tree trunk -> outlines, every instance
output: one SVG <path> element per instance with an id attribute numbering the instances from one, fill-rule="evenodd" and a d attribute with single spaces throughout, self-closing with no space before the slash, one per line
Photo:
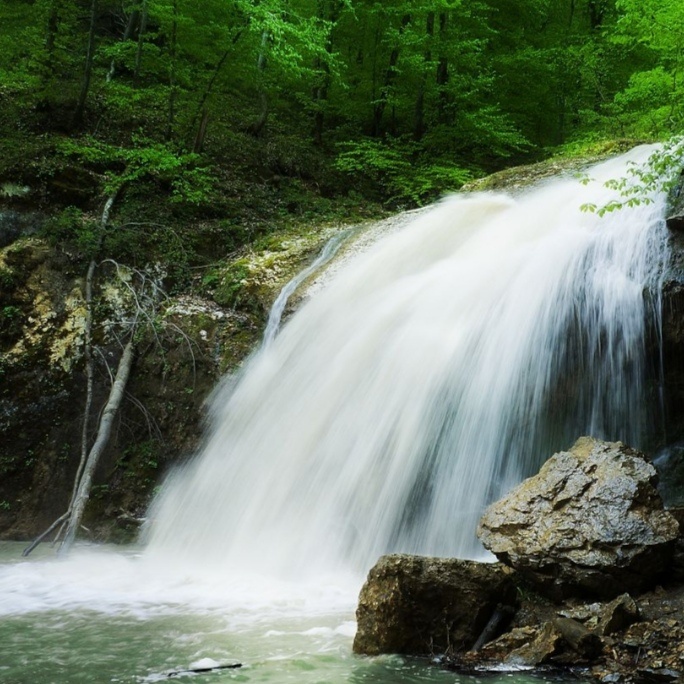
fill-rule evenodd
<path id="1" fill-rule="evenodd" d="M 95 42 L 95 34 L 98 4 L 98 0 L 92 0 L 90 8 L 90 22 L 88 38 L 84 71 L 79 98 L 72 119 L 72 126 L 78 126 L 82 123 L 91 81 L 94 58 Z"/>
<path id="2" fill-rule="evenodd" d="M 205 109 L 203 112 L 194 142 L 193 147 L 193 153 L 199 154 L 203 151 L 204 141 L 206 133 L 209 117 L 208 111 Z"/>
<path id="3" fill-rule="evenodd" d="M 50 9 L 47 24 L 47 32 L 45 44 L 45 49 L 47 54 L 48 64 L 48 70 L 52 72 L 54 65 L 54 51 L 60 24 L 59 5 L 58 0 L 53 0 L 50 5 Z"/>
<path id="4" fill-rule="evenodd" d="M 432 60 L 432 56 L 430 44 L 434 35 L 434 30 L 435 12 L 429 12 L 426 19 L 426 34 L 428 42 L 428 46 L 424 53 L 424 69 L 420 81 L 416 97 L 416 101 L 414 113 L 414 129 L 413 136 L 415 141 L 420 141 L 425 133 L 425 92 L 427 80 L 427 71 Z"/>
<path id="5" fill-rule="evenodd" d="M 442 54 L 439 58 L 437 66 L 436 79 L 439 95 L 438 113 L 440 119 L 443 123 L 446 115 L 448 101 L 448 94 L 447 87 L 449 79 L 449 75 L 448 58 Z M 448 17 L 447 13 L 440 13 L 439 18 L 439 28 L 440 44 L 443 46 L 447 44 L 448 36 Z"/>
<path id="6" fill-rule="evenodd" d="M 400 48 L 397 44 L 391 52 L 388 65 L 381 90 L 379 99 L 374 108 L 371 129 L 371 135 L 377 138 L 380 134 L 383 115 L 387 105 L 392 86 L 396 77 L 396 68 L 400 53 Z M 400 35 L 402 34 L 411 21 L 411 15 L 404 15 L 401 20 Z"/>
<path id="7" fill-rule="evenodd" d="M 63 543 L 60 549 L 60 554 L 67 554 L 74 542 L 89 495 L 95 470 L 101 456 L 109 442 L 115 418 L 121 404 L 134 358 L 133 333 L 126 344 L 118 366 L 116 376 L 112 385 L 107 403 L 104 409 L 99 425 L 96 439 L 89 453 L 78 488 L 67 526 Z"/>
<path id="8" fill-rule="evenodd" d="M 60 0 L 50 0 L 47 14 L 44 51 L 39 57 L 39 61 L 40 95 L 38 103 L 38 110 L 50 111 L 50 99 L 58 79 L 58 69 L 59 61 L 57 47 L 60 26 L 63 20 Z"/>
<path id="9" fill-rule="evenodd" d="M 314 111 L 314 126 L 313 137 L 315 145 L 322 146 L 325 114 L 324 110 L 328 97 L 328 92 L 331 80 L 329 63 L 317 57 L 315 67 L 319 75 L 319 84 L 313 89 Z M 341 4 L 335 0 L 329 4 L 323 0 L 318 1 L 318 16 L 332 24 L 336 23 L 341 9 Z M 332 33 L 330 32 L 327 38 L 325 48 L 328 55 L 332 55 L 333 49 Z"/>
<path id="10" fill-rule="evenodd" d="M 173 129 L 175 122 L 175 112 L 177 92 L 176 77 L 177 28 L 178 8 L 178 0 L 174 0 L 173 5 L 173 16 L 171 36 L 170 51 L 169 82 L 169 93 L 168 108 L 167 125 L 165 135 L 165 140 L 170 141 L 173 135 Z"/>
<path id="11" fill-rule="evenodd" d="M 141 6 L 141 13 L 136 55 L 134 71 L 134 79 L 138 79 L 141 65 L 144 37 L 146 29 L 148 15 L 147 0 L 143 0 Z"/>
<path id="12" fill-rule="evenodd" d="M 97 264 L 94 256 L 90 262 L 86 276 L 85 291 L 86 319 L 84 333 L 84 354 L 86 378 L 86 397 L 81 438 L 81 457 L 74 480 L 74 484 L 68 510 L 72 511 L 88 453 L 90 416 L 92 405 L 94 378 L 94 362 L 92 352 L 92 335 L 93 309 L 92 304 L 94 275 Z M 100 221 L 100 233 L 97 249 L 99 253 L 104 237 L 104 233 L 108 224 L 112 209 L 118 193 L 114 192 L 106 201 Z"/>
<path id="13" fill-rule="evenodd" d="M 605 16 L 606 8 L 604 0 L 589 0 L 588 7 L 589 11 L 590 25 L 592 31 L 595 31 L 602 26 Z"/>
<path id="14" fill-rule="evenodd" d="M 197 153 L 197 145 L 199 140 L 200 148 L 203 144 L 208 120 L 208 113 L 206 109 L 206 103 L 212 93 L 215 83 L 230 53 L 233 46 L 238 42 L 244 31 L 244 26 L 232 37 L 230 45 L 225 51 L 217 63 L 214 69 L 211 77 L 201 97 L 192 120 L 188 129 L 191 134 L 197 125 L 199 119 L 199 127 L 195 134 L 195 141 L 192 149 Z"/>
<path id="15" fill-rule="evenodd" d="M 257 61 L 258 78 L 260 82 L 259 87 L 259 97 L 261 105 L 261 110 L 258 118 L 249 128 L 250 133 L 256 137 L 260 135 L 265 127 L 267 122 L 270 109 L 268 95 L 264 87 L 263 80 L 263 74 L 265 70 L 267 62 L 266 55 L 266 48 L 271 35 L 265 29 L 262 33 L 261 48 Z"/>
<path id="16" fill-rule="evenodd" d="M 131 11 L 131 12 L 122 37 L 122 42 L 128 41 L 131 37 L 138 22 L 140 15 L 139 10 L 135 9 Z M 109 70 L 106 77 L 106 81 L 110 82 L 114 76 L 116 71 L 116 59 L 114 56 L 111 61 Z"/>

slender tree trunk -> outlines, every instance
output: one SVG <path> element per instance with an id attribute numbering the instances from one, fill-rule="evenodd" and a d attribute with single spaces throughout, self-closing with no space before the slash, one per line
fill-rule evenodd
<path id="1" fill-rule="evenodd" d="M 148 12 L 147 0 L 143 0 L 141 5 L 140 14 L 140 25 L 139 29 L 135 63 L 134 72 L 134 78 L 138 80 L 141 66 L 144 38 L 147 24 Z"/>
<path id="2" fill-rule="evenodd" d="M 425 93 L 427 81 L 427 71 L 432 60 L 432 55 L 430 45 L 434 34 L 435 12 L 429 12 L 426 19 L 426 34 L 428 42 L 428 46 L 424 53 L 424 67 L 417 93 L 414 114 L 414 127 L 413 136 L 416 141 L 420 141 L 425 133 Z"/>
<path id="3" fill-rule="evenodd" d="M 314 126 L 313 137 L 315 145 L 322 146 L 325 115 L 325 105 L 327 101 L 331 78 L 329 63 L 318 58 L 315 65 L 319 78 L 319 84 L 313 89 L 314 111 Z M 318 16 L 323 19 L 333 24 L 337 21 L 341 7 L 340 3 L 334 0 L 330 4 L 324 0 L 318 0 Z M 332 55 L 333 49 L 332 33 L 330 32 L 327 38 L 325 47 L 328 55 Z"/>
<path id="4" fill-rule="evenodd" d="M 88 452 L 90 417 L 92 405 L 94 378 L 94 364 L 92 352 L 92 304 L 93 282 L 96 266 L 96 262 L 94 258 L 90 262 L 86 277 L 85 290 L 86 318 L 84 334 L 84 355 L 86 375 L 86 396 L 81 437 L 81 456 L 75 479 L 69 506 L 72 511 L 73 505 L 87 457 Z"/>
<path id="5" fill-rule="evenodd" d="M 439 100 L 438 107 L 439 117 L 442 122 L 445 120 L 448 103 L 448 92 L 447 88 L 449 79 L 449 68 L 448 59 L 444 54 L 440 54 L 438 61 L 436 75 L 436 82 L 439 94 Z M 448 13 L 440 13 L 439 18 L 439 31 L 441 50 L 447 44 L 448 36 Z"/>
<path id="6" fill-rule="evenodd" d="M 327 95 L 329 76 L 329 68 L 317 58 L 315 67 L 318 71 L 321 82 L 313 91 L 314 109 L 314 113 L 313 140 L 315 145 L 321 146 L 323 142 L 323 134 L 325 117 L 324 108 L 327 99 Z"/>
<path id="7" fill-rule="evenodd" d="M 560 145 L 565 142 L 566 114 L 567 101 L 565 95 L 561 93 L 557 98 L 558 104 L 558 127 L 556 140 L 556 144 Z"/>
<path id="8" fill-rule="evenodd" d="M 375 27 L 373 45 L 370 53 L 371 65 L 371 102 L 375 102 L 377 98 L 378 86 L 378 58 L 380 42 L 381 30 L 376 17 L 376 25 Z"/>
<path id="9" fill-rule="evenodd" d="M 175 122 L 175 113 L 177 92 L 176 75 L 177 32 L 178 4 L 178 0 L 173 0 L 173 16 L 171 36 L 170 51 L 169 82 L 169 94 L 168 107 L 167 126 L 165 136 L 166 141 L 170 141 L 173 135 L 173 130 Z"/>
<path id="10" fill-rule="evenodd" d="M 45 29 L 45 36 L 44 51 L 39 60 L 39 72 L 41 94 L 39 101 L 39 109 L 50 109 L 49 101 L 58 77 L 58 62 L 56 46 L 62 21 L 62 9 L 60 0 L 52 0 L 49 5 Z"/>
<path id="11" fill-rule="evenodd" d="M 211 95 L 216 81 L 233 47 L 238 42 L 244 31 L 243 27 L 232 37 L 230 45 L 225 51 L 217 63 L 214 69 L 211 77 L 201 97 L 194 114 L 188 130 L 191 134 L 195 129 L 199 120 L 199 127 L 195 134 L 195 142 L 193 146 L 194 151 L 198 152 L 197 147 L 198 141 L 202 147 L 208 121 L 208 113 L 206 109 L 206 103 Z"/>
<path id="12" fill-rule="evenodd" d="M 86 462 L 88 453 L 90 418 L 92 406 L 94 379 L 94 361 L 92 352 L 93 296 L 93 286 L 94 276 L 97 265 L 95 255 L 90 262 L 86 276 L 85 291 L 86 319 L 84 333 L 84 354 L 86 378 L 86 396 L 81 437 L 81 457 L 74 480 L 74 484 L 68 510 L 72 512 L 79 485 Z M 106 201 L 100 220 L 100 232 L 97 249 L 97 253 L 101 249 L 104 238 L 104 234 L 118 193 L 114 192 Z"/>
<path id="13" fill-rule="evenodd" d="M 59 30 L 60 19 L 59 6 L 59 0 L 53 0 L 50 5 L 47 24 L 47 31 L 45 43 L 45 49 L 47 54 L 48 68 L 51 72 L 54 67 L 54 54 L 57 37 Z"/>
<path id="14" fill-rule="evenodd" d="M 98 0 L 92 0 L 90 8 L 90 22 L 84 71 L 78 102 L 72 118 L 72 125 L 78 126 L 82 123 L 91 82 L 94 58 L 95 42 L 95 34 L 98 5 Z"/>
<path id="15" fill-rule="evenodd" d="M 588 7 L 589 10 L 590 26 L 593 32 L 600 28 L 603 24 L 605 16 L 606 8 L 604 0 L 589 0 Z"/>
<path id="16" fill-rule="evenodd" d="M 388 67 L 385 73 L 384 81 L 380 93 L 380 97 L 374 108 L 371 129 L 371 136 L 378 137 L 381 132 L 382 119 L 387 105 L 392 86 L 396 77 L 396 68 L 400 54 L 400 50 L 399 46 L 395 46 L 390 55 Z M 411 21 L 411 15 L 404 15 L 401 21 L 400 36 Z"/>
<path id="17" fill-rule="evenodd" d="M 264 87 L 263 78 L 267 63 L 266 54 L 266 50 L 270 36 L 269 31 L 265 30 L 262 32 L 261 45 L 261 49 L 257 61 L 257 66 L 258 78 L 260 82 L 259 89 L 259 98 L 261 106 L 259 117 L 252 125 L 249 130 L 256 138 L 260 135 L 265 127 L 268 119 L 270 108 L 268 95 Z"/>
<path id="18" fill-rule="evenodd" d="M 202 114 L 202 116 L 193 145 L 193 152 L 196 154 L 202 153 L 204 144 L 209 117 L 209 112 L 205 109 Z"/>
<path id="19" fill-rule="evenodd" d="M 122 41 L 124 43 L 130 39 L 139 20 L 140 16 L 139 10 L 135 9 L 131 11 L 131 12 L 122 37 Z M 115 75 L 117 65 L 115 56 L 111 61 L 109 70 L 106 77 L 106 81 L 110 82 Z"/>
<path id="20" fill-rule="evenodd" d="M 81 522 L 86 503 L 89 497 L 93 477 L 100 458 L 109 441 L 115 418 L 121 404 L 134 358 L 133 332 L 125 346 L 109 396 L 101 418 L 96 439 L 89 453 L 78 488 L 67 526 L 63 543 L 60 549 L 60 554 L 68 553 L 75 540 L 76 534 Z"/>

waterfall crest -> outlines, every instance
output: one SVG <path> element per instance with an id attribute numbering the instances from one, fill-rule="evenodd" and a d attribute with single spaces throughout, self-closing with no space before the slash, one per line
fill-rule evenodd
<path id="1" fill-rule="evenodd" d="M 641 149 L 591 169 L 594 180 L 587 187 L 572 179 L 551 181 L 515 199 L 501 194 L 464 194 L 448 198 L 346 265 L 323 290 L 304 305 L 266 349 L 252 358 L 236 383 L 226 383 L 213 400 L 213 428 L 201 455 L 170 478 L 152 509 L 148 553 L 193 555 L 219 567 L 268 568 L 285 576 L 342 567 L 365 571 L 382 552 L 397 551 L 472 557 L 480 552 L 473 531 L 484 507 L 538 467 L 545 458 L 583 434 L 640 445 L 648 422 L 645 343 L 649 304 L 645 289 L 655 291 L 666 255 L 662 196 L 651 203 L 598 216 L 579 209 L 585 201 L 601 205 L 616 197 L 602 182 L 623 175 L 629 158 L 644 162 L 651 150 Z"/>

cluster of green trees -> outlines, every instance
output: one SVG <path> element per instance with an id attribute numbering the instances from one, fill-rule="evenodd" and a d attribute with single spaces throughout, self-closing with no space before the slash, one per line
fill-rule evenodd
<path id="1" fill-rule="evenodd" d="M 570 146 L 608 137 L 662 138 L 684 128 L 684 2 L 675 0 L 214 0 L 0 0 L 0 96 L 3 104 L 0 160 L 29 155 L 37 135 L 50 136 L 50 144 L 63 153 L 131 172 L 173 176 L 178 197 L 201 200 L 207 160 L 223 166 L 251 164 L 276 175 L 314 176 L 310 150 L 353 184 L 386 199 L 420 202 L 473 176 L 560 146 Z"/>
<path id="2" fill-rule="evenodd" d="M 662 139 L 684 131 L 684 1 L 680 0 L 0 0 L 0 200 L 50 205 L 44 230 L 85 274 L 85 407 L 78 468 L 70 504 L 47 532 L 67 521 L 67 546 L 75 536 L 100 455 L 104 453 L 135 356 L 157 334 L 159 293 L 199 289 L 223 305 L 238 306 L 235 293 L 246 276 L 243 261 L 212 271 L 215 261 L 248 243 L 257 247 L 294 214 L 357 212 L 376 201 L 394 205 L 420 204 L 458 187 L 474 176 L 559 151 L 572 152 L 614 138 Z M 98 343 L 113 334 L 100 329 L 96 275 L 102 264 L 128 265 L 135 312 L 120 324 L 116 334 L 124 349 L 94 441 L 89 432 Z M 23 274 L 6 268 L 0 283 L 0 325 L 6 323 L 0 349 L 12 347 L 21 332 L 23 298 L 16 295 Z M 246 300 L 238 304 L 245 316 L 245 339 L 252 339 L 261 305 Z M 152 282 L 155 297 L 144 294 Z"/>

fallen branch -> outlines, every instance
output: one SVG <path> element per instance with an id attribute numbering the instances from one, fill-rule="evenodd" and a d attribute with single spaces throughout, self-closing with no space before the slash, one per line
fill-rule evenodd
<path id="1" fill-rule="evenodd" d="M 70 511 L 68 511 L 58 518 L 41 534 L 27 547 L 22 552 L 22 556 L 26 557 L 59 525 L 63 523 L 70 516 Z"/>
<path id="2" fill-rule="evenodd" d="M 495 638 L 502 630 L 506 622 L 510 621 L 515 611 L 513 607 L 505 605 L 498 604 L 482 632 L 473 646 L 471 650 L 476 652 L 480 650 L 484 645 Z"/>
<path id="3" fill-rule="evenodd" d="M 81 457 L 74 480 L 74 484 L 68 510 L 69 514 L 73 509 L 74 503 L 88 453 L 88 430 L 92 404 L 94 376 L 94 362 L 92 350 L 93 300 L 93 283 L 96 266 L 96 261 L 94 256 L 90 262 L 86 276 L 85 287 L 85 299 L 86 317 L 84 333 L 84 351 L 86 378 L 86 398 L 81 439 Z M 105 204 L 100 221 L 100 235 L 97 250 L 100 250 L 104 235 L 118 191 L 114 191 L 108 198 Z M 61 534 L 61 529 L 57 536 L 57 540 Z"/>
<path id="4" fill-rule="evenodd" d="M 99 424 L 96 440 L 90 451 L 80 480 L 67 526 L 63 542 L 59 550 L 59 554 L 66 554 L 72 546 L 89 496 L 95 469 L 109 441 L 115 417 L 121 404 L 134 358 L 134 344 L 131 336 L 125 347 L 117 369 L 117 373 Z"/>
<path id="5" fill-rule="evenodd" d="M 81 454 L 74 481 L 72 493 L 67 511 L 58 518 L 22 552 L 22 556 L 28 556 L 56 527 L 60 526 L 53 543 L 57 543 L 67 522 L 71 519 L 80 484 L 88 456 L 88 435 L 89 421 L 92 405 L 94 377 L 94 362 L 92 350 L 93 301 L 93 281 L 97 264 L 95 254 L 89 264 L 86 275 L 84 297 L 85 301 L 86 317 L 84 329 L 84 351 L 86 382 L 86 396 L 81 437 Z M 102 213 L 99 226 L 99 238 L 96 252 L 100 250 L 112 210 L 119 190 L 115 190 L 106 200 Z"/>
<path id="6" fill-rule="evenodd" d="M 233 664 L 229 664 L 201 667 L 192 668 L 180 670 L 176 670 L 166 673 L 166 677 L 169 678 L 181 676 L 189 674 L 206 673 L 220 670 L 231 669 L 238 669 L 242 667 L 242 663 L 235 663 Z"/>

